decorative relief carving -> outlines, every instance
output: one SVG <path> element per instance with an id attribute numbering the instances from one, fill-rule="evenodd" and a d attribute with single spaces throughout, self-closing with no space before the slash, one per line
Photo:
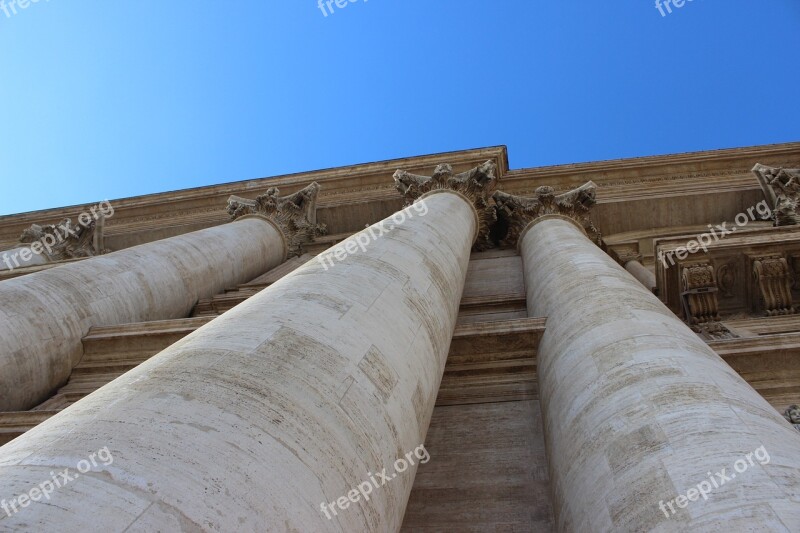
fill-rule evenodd
<path id="1" fill-rule="evenodd" d="M 495 174 L 496 165 L 494 161 L 490 160 L 477 167 L 454 176 L 451 164 L 439 164 L 431 177 L 416 175 L 400 169 L 394 173 L 395 188 L 403 195 L 407 206 L 412 204 L 423 195 L 428 192 L 438 190 L 451 190 L 460 193 L 472 202 L 478 214 L 479 220 L 478 237 L 473 248 L 478 252 L 494 246 L 489 237 L 491 225 L 496 221 L 496 214 L 494 208 L 489 205 L 489 195 L 494 191 L 497 181 Z"/>
<path id="2" fill-rule="evenodd" d="M 498 218 L 508 223 L 508 231 L 501 244 L 511 246 L 516 246 L 522 233 L 531 222 L 545 215 L 561 215 L 572 219 L 584 228 L 590 239 L 598 245 L 602 236 L 589 217 L 589 212 L 596 202 L 596 185 L 591 181 L 578 188 L 560 195 L 556 195 L 552 187 L 542 186 L 537 188 L 533 197 L 529 198 L 512 195 L 499 191 L 494 193 L 493 197 L 497 206 Z"/>
<path id="3" fill-rule="evenodd" d="M 267 218 L 274 222 L 281 230 L 287 241 L 289 255 L 301 255 L 303 245 L 314 241 L 316 237 L 323 235 L 327 232 L 326 225 L 316 223 L 316 201 L 320 186 L 315 182 L 291 195 L 281 197 L 276 187 L 269 188 L 266 193 L 252 200 L 231 196 L 228 201 L 227 211 L 234 220 L 246 215 L 259 215 Z"/>
<path id="4" fill-rule="evenodd" d="M 795 405 L 790 406 L 785 410 L 783 415 L 785 419 L 797 429 L 800 430 L 800 405 Z"/>
<path id="5" fill-rule="evenodd" d="M 72 225 L 71 219 L 65 218 L 59 224 L 55 224 L 42 226 L 35 224 L 24 230 L 19 238 L 19 242 L 25 244 L 41 243 L 42 255 L 46 256 L 50 262 L 77 258 L 91 257 L 104 252 L 95 246 L 95 234 L 97 227 L 97 220 L 93 220 L 87 225 Z"/>
<path id="6" fill-rule="evenodd" d="M 719 320 L 719 314 L 717 296 L 718 290 L 713 267 L 710 262 L 683 265 L 681 270 L 682 298 L 686 320 L 691 325 L 702 324 Z"/>
<path id="7" fill-rule="evenodd" d="M 759 165 L 754 166 L 753 172 L 758 178 L 767 197 L 773 204 L 773 218 L 775 226 L 800 225 L 800 214 L 797 209 L 800 204 L 800 169 L 776 168 Z"/>
<path id="8" fill-rule="evenodd" d="M 714 340 L 723 340 L 739 338 L 739 335 L 732 332 L 725 326 L 719 322 L 708 322 L 703 324 L 698 324 L 691 326 L 692 330 L 705 340 L 713 341 Z"/>
<path id="9" fill-rule="evenodd" d="M 737 274 L 737 267 L 736 263 L 731 261 L 720 266 L 717 270 L 718 287 L 723 297 L 730 298 L 734 296 L 734 292 L 733 291 L 736 284 Z"/>
<path id="10" fill-rule="evenodd" d="M 787 315 L 796 313 L 792 303 L 791 287 L 793 283 L 793 278 L 786 259 L 781 255 L 772 255 L 755 258 L 753 262 L 753 275 L 760 289 L 766 311 L 768 316 Z"/>
<path id="11" fill-rule="evenodd" d="M 800 272 L 800 256 L 796 255 L 791 255 L 789 258 L 790 267 L 794 273 Z M 794 283 L 792 289 L 796 290 L 800 290 L 800 276 L 794 276 Z"/>

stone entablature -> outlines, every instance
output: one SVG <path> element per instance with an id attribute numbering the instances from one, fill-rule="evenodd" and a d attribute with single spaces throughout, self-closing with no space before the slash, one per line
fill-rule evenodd
<path id="1" fill-rule="evenodd" d="M 717 302 L 708 304 L 708 308 L 715 308 L 721 317 L 737 315 L 770 316 L 795 313 L 793 301 L 800 296 L 795 282 L 797 269 L 800 265 L 800 226 L 771 228 L 744 229 L 706 245 L 706 251 L 698 247 L 696 252 L 672 253 L 678 250 L 686 250 L 689 243 L 696 243 L 697 235 L 654 239 L 656 256 L 655 267 L 659 297 L 675 313 L 686 317 L 685 307 L 687 298 L 696 300 L 698 296 L 687 294 L 693 287 L 687 285 L 685 280 L 701 264 L 706 265 L 712 279 L 703 298 Z M 704 322 L 705 313 L 689 312 L 694 322 Z"/>

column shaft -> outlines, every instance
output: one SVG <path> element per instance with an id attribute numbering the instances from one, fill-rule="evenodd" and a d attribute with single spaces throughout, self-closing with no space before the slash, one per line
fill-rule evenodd
<path id="1" fill-rule="evenodd" d="M 654 273 L 637 260 L 632 260 L 625 263 L 625 269 L 652 292 L 657 287 L 656 279 Z"/>
<path id="2" fill-rule="evenodd" d="M 240 221 L 142 245 L 0 282 L 0 340 L 0 411 L 24 410 L 33 407 L 45 399 L 66 380 L 83 353 L 81 340 L 92 326 L 109 325 L 186 317 L 200 298 L 209 297 L 239 283 L 245 282 L 279 264 L 284 259 L 285 247 L 280 231 L 264 218 L 252 217 Z"/>
<path id="3" fill-rule="evenodd" d="M 521 239 L 529 312 L 534 316 L 548 316 L 547 327 L 538 351 L 538 377 L 558 531 L 691 531 L 746 530 L 796 531 L 800 525 L 800 435 L 751 387 L 650 292 L 586 237 L 580 227 L 568 220 L 545 217 L 531 224 Z M 722 486 L 712 487 L 708 497 L 678 507 L 675 498 L 686 493 L 718 471 L 734 472 L 734 464 L 763 446 L 771 460 L 763 465 L 763 456 Z M 665 504 L 671 501 L 676 514 Z"/>
<path id="4" fill-rule="evenodd" d="M 335 501 L 384 470 L 391 476 L 394 462 L 424 442 L 456 321 L 472 244 L 478 229 L 475 209 L 459 194 L 439 192 L 334 247 L 341 260 L 312 261 L 128 373 L 0 449 L 0 495 L 18 494 L 46 478 L 51 470 L 72 467 L 92 451 L 107 446 L 114 459 L 53 493 L 49 505 L 35 504 L 6 519 L 0 514 L 0 528 L 24 524 L 35 529 L 76 531 L 87 528 L 111 531 L 192 528 L 222 531 L 399 531 L 417 464 L 372 491 L 369 501 L 360 500 L 327 519 L 320 503 Z"/>
<path id="5" fill-rule="evenodd" d="M 0 252 L 0 271 L 9 270 L 16 268 L 21 268 L 42 265 L 48 263 L 47 257 L 42 254 L 35 254 L 31 252 L 30 247 L 22 246 Z M 27 260 L 22 258 L 27 255 Z"/>

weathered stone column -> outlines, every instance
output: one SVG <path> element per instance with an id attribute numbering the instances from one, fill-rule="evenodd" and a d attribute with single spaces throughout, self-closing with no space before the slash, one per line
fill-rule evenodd
<path id="1" fill-rule="evenodd" d="M 0 411 L 26 410 L 37 405 L 64 383 L 82 355 L 81 340 L 92 326 L 109 325 L 185 317 L 200 298 L 209 297 L 239 283 L 243 283 L 281 263 L 290 249 L 317 225 L 307 219 L 314 216 L 314 200 L 319 186 L 315 184 L 287 198 L 278 198 L 275 190 L 253 202 L 235 200 L 230 209 L 234 217 L 252 214 L 236 222 L 154 242 L 1 282 L 0 288 Z"/>
<path id="2" fill-rule="evenodd" d="M 509 241 L 518 243 L 523 258 L 530 315 L 548 317 L 547 328 L 538 349 L 538 380 L 558 531 L 798 531 L 800 521 L 800 436 L 763 398 L 641 284 L 591 241 L 600 238 L 586 216 L 594 200 L 594 185 L 590 183 L 572 192 L 555 197 L 551 188 L 541 186 L 530 200 L 496 192 L 500 215 L 510 219 Z M 733 477 L 726 482 L 715 476 L 718 471 Z M 699 496 L 698 485 L 705 490 L 707 500 Z"/>
<path id="3" fill-rule="evenodd" d="M 412 453 L 424 442 L 455 325 L 473 243 L 488 236 L 488 221 L 495 215 L 486 198 L 495 184 L 492 163 L 453 177 L 448 166 L 440 166 L 432 178 L 396 173 L 397 186 L 416 203 L 348 239 L 123 376 L 0 449 L 0 496 L 19 494 L 54 469 L 72 467 L 92 451 L 107 446 L 114 464 L 97 466 L 71 484 L 54 492 L 48 506 L 36 503 L 5 519 L 0 513 L 0 528 L 26 526 L 33 529 L 128 531 L 195 529 L 219 531 L 398 531 L 420 459 Z M 414 465 L 395 463 L 411 452 Z"/>

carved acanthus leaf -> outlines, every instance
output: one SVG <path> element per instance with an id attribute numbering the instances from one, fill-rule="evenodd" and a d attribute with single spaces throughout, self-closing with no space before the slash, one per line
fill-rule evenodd
<path id="1" fill-rule="evenodd" d="M 757 164 L 753 171 L 759 179 L 766 196 L 773 204 L 773 211 L 772 215 L 775 226 L 800 225 L 800 169 L 775 168 Z"/>
<path id="2" fill-rule="evenodd" d="M 758 257 L 753 260 L 753 273 L 755 280 L 759 287 L 764 302 L 764 306 L 768 316 L 795 314 L 795 309 L 792 302 L 791 288 L 793 283 L 793 278 L 787 261 L 781 254 L 768 256 Z"/>
<path id="3" fill-rule="evenodd" d="M 65 218 L 60 223 L 42 226 L 37 224 L 32 225 L 23 231 L 19 239 L 19 243 L 28 244 L 40 243 L 42 252 L 50 261 L 55 261 L 96 256 L 104 251 L 96 249 L 94 236 L 97 226 L 97 221 L 93 220 L 87 225 L 73 225 L 70 218 Z"/>
<path id="4" fill-rule="evenodd" d="M 501 244 L 509 246 L 516 246 L 522 233 L 531 222 L 545 215 L 561 215 L 572 219 L 582 227 L 593 242 L 600 244 L 601 234 L 589 218 L 589 212 L 596 202 L 596 185 L 590 181 L 578 188 L 560 195 L 556 195 L 552 187 L 546 186 L 537 187 L 533 197 L 528 198 L 512 195 L 499 191 L 493 194 L 499 219 L 506 221 L 508 225 L 508 231 Z"/>
<path id="5" fill-rule="evenodd" d="M 681 274 L 682 290 L 682 296 L 687 322 L 692 325 L 714 322 L 719 320 L 719 311 L 717 295 L 718 290 L 712 263 L 695 263 L 682 266 Z"/>
<path id="6" fill-rule="evenodd" d="M 326 225 L 316 223 L 316 201 L 320 186 L 315 182 L 295 193 L 284 197 L 279 196 L 279 190 L 275 187 L 269 188 L 265 194 L 258 196 L 255 200 L 251 200 L 235 196 L 231 196 L 228 201 L 227 211 L 234 220 L 247 215 L 258 215 L 268 218 L 278 226 L 286 239 L 289 255 L 301 255 L 303 245 L 314 241 L 316 237 L 323 235 L 327 232 Z"/>
<path id="7" fill-rule="evenodd" d="M 484 250 L 493 246 L 489 237 L 490 227 L 496 220 L 496 214 L 494 209 L 489 203 L 489 198 L 496 186 L 497 180 L 495 174 L 496 165 L 494 161 L 490 160 L 477 167 L 462 173 L 454 175 L 450 164 L 439 164 L 431 177 L 412 174 L 403 170 L 396 171 L 394 175 L 395 186 L 405 199 L 405 205 L 411 205 L 426 193 L 438 190 L 451 190 L 459 193 L 466 197 L 473 205 L 478 215 L 478 236 L 473 248 L 477 251 Z"/>

